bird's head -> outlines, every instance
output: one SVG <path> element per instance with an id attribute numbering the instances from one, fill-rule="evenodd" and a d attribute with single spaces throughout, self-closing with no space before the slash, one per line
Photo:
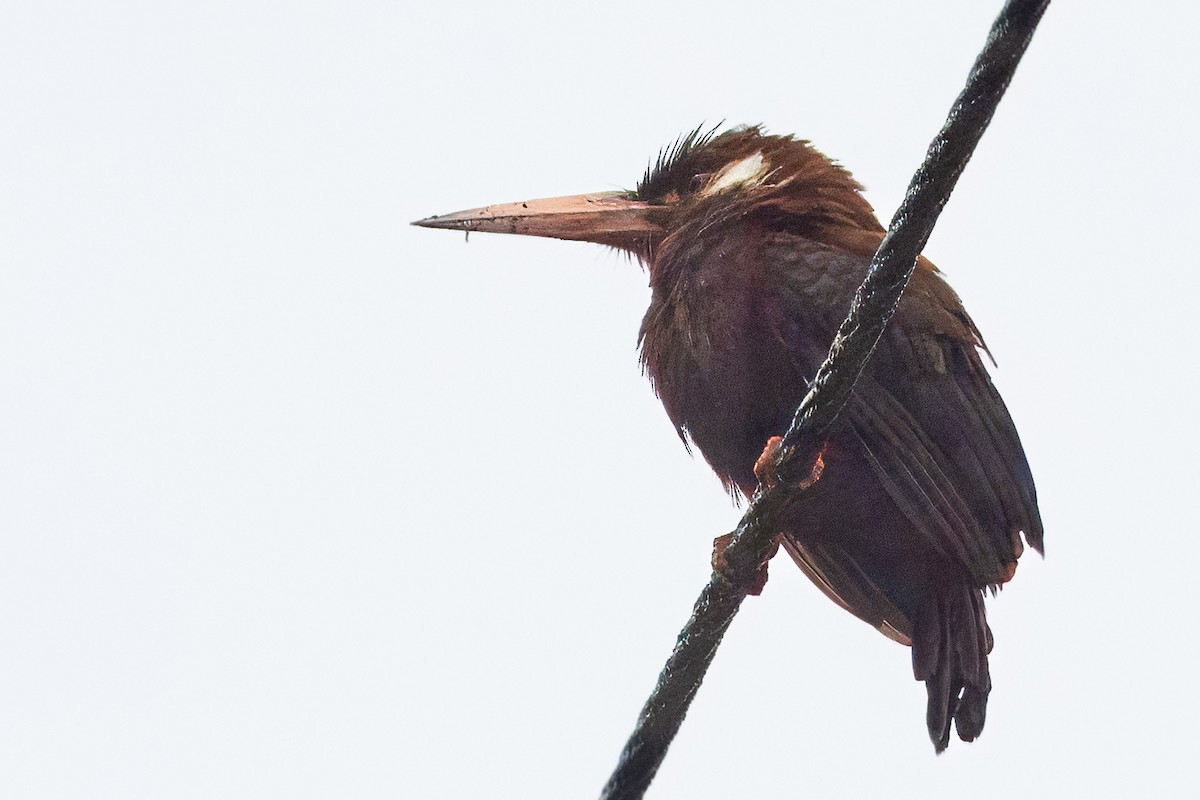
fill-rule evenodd
<path id="1" fill-rule="evenodd" d="M 810 235 L 831 228 L 879 231 L 879 225 L 853 177 L 806 142 L 789 136 L 767 135 L 758 127 L 739 127 L 723 132 L 694 130 L 660 152 L 635 190 L 587 194 L 493 205 L 419 220 L 414 225 L 471 232 L 499 232 L 593 242 L 623 249 L 652 264 L 657 250 L 674 238 L 694 239 L 739 220 L 752 219 L 763 226 Z"/>

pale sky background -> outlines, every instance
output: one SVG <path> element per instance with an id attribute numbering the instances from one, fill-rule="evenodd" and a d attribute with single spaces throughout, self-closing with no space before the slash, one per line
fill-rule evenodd
<path id="1" fill-rule="evenodd" d="M 685 3 L 7 2 L 0 9 L 0 795 L 6 798 L 593 798 L 600 790 L 709 569 L 710 542 L 740 516 L 703 463 L 686 455 L 636 364 L 635 332 L 648 299 L 645 275 L 623 257 L 591 245 L 412 229 L 411 219 L 494 202 L 633 186 L 656 150 L 701 122 L 758 123 L 806 137 L 853 169 L 886 221 L 959 89 L 1000 2 L 698 2 Z M 993 374 L 1019 425 L 1039 487 L 1049 556 L 1024 558 L 1016 580 L 991 605 L 994 688 L 984 737 L 935 757 L 924 730 L 924 687 L 912 680 L 908 652 L 835 607 L 783 558 L 736 621 L 649 796 L 655 798 L 1194 797 L 1197 747 L 1197 395 L 1195 362 L 1198 4 L 1056 1 L 926 251 L 963 297 L 1001 364 Z"/>

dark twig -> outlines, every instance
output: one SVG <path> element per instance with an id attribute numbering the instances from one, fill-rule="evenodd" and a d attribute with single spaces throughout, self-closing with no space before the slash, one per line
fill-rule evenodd
<path id="1" fill-rule="evenodd" d="M 771 556 L 777 527 L 773 523 L 785 503 L 799 491 L 791 472 L 810 470 L 826 431 L 849 399 L 855 383 L 893 313 L 939 215 L 1003 95 L 1050 0 L 1009 0 L 992 26 L 988 39 L 945 123 L 917 171 L 822 366 L 800 406 L 778 452 L 776 470 L 780 480 L 773 488 L 759 487 L 724 554 L 728 568 L 724 575 L 715 573 L 700 596 L 623 751 L 617 767 L 601 794 L 602 800 L 631 800 L 642 797 L 660 766 L 724 634 L 757 575 L 759 566 Z"/>

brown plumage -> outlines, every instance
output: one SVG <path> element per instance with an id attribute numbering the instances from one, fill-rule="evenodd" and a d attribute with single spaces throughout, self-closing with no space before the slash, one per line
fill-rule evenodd
<path id="1" fill-rule="evenodd" d="M 741 127 L 718 135 L 694 132 L 663 153 L 633 193 L 610 193 L 488 207 L 419 222 L 425 226 L 518 233 L 595 241 L 635 253 L 648 269 L 653 297 L 640 331 L 641 361 L 681 438 L 695 445 L 729 489 L 750 496 L 757 484 L 753 466 L 769 438 L 783 433 L 818 367 L 884 233 L 851 175 L 804 142 Z M 956 295 L 933 266 L 922 258 L 895 315 L 825 445 L 823 475 L 803 496 L 781 530 L 781 543 L 799 566 L 830 598 L 892 639 L 912 646 L 914 674 L 928 689 L 927 725 L 937 752 L 947 745 L 952 720 L 961 739 L 972 741 L 983 727 L 991 683 L 987 658 L 992 646 L 982 595 L 1011 579 L 1024 539 L 1040 553 L 1043 539 L 1034 486 L 1015 427 L 980 358 L 985 343 Z"/>

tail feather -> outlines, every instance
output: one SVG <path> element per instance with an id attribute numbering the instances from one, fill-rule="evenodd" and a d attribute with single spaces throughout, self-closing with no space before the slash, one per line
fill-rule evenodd
<path id="1" fill-rule="evenodd" d="M 958 591 L 930 602 L 914 624 L 913 649 L 914 676 L 926 683 L 928 699 L 927 712 L 928 731 L 936 752 L 940 753 L 949 745 L 951 722 L 962 740 L 973 741 L 982 731 L 986 717 L 986 705 L 991 686 L 987 657 L 991 647 L 992 637 L 986 621 L 982 591 L 965 586 Z"/>

